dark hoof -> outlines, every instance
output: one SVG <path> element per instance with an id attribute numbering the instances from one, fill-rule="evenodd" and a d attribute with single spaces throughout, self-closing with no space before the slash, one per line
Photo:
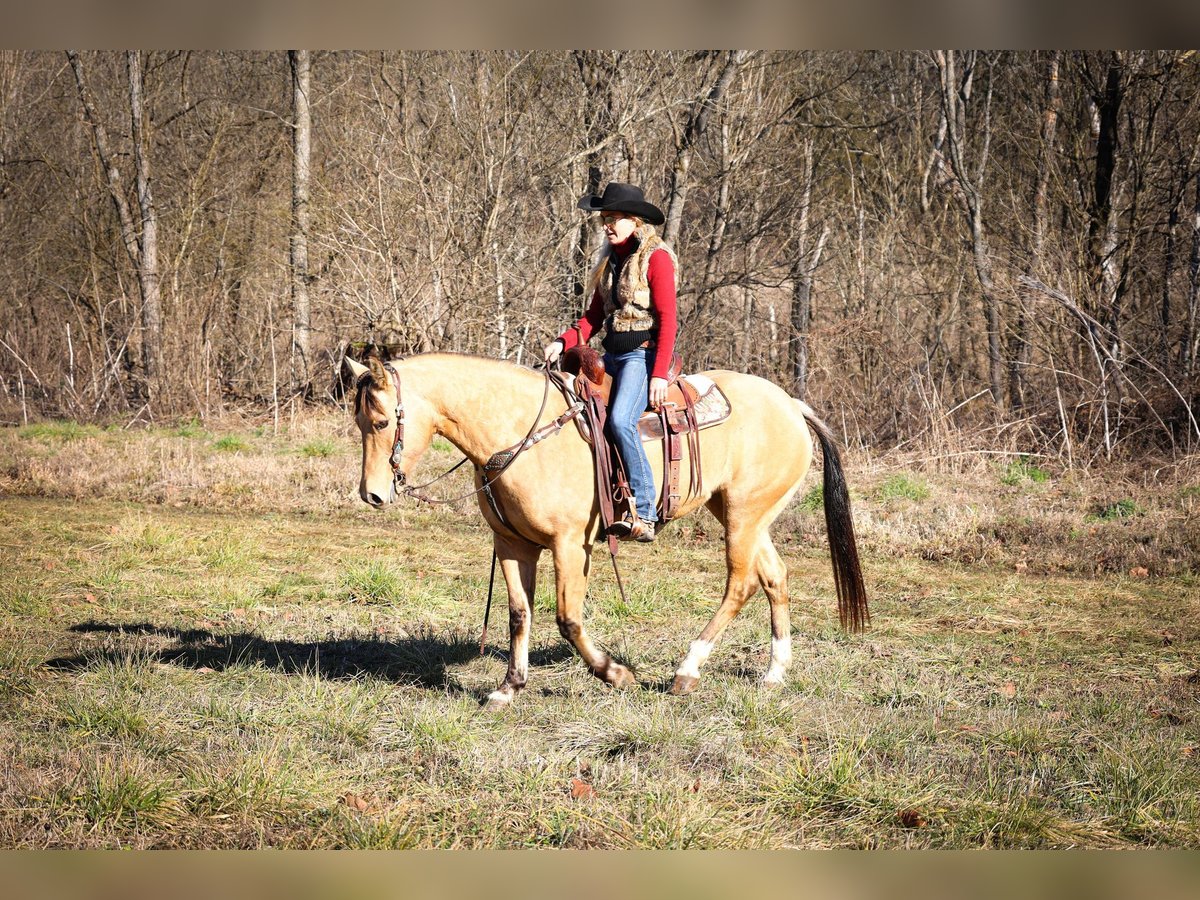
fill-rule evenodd
<path id="1" fill-rule="evenodd" d="M 672 695 L 680 696 L 688 694 L 695 690 L 699 680 L 697 677 L 681 675 L 676 675 L 672 684 L 670 691 Z"/>
<path id="2" fill-rule="evenodd" d="M 638 684 L 637 680 L 633 673 L 625 666 L 615 663 L 610 663 L 605 680 L 615 689 L 622 690 L 636 688 Z"/>

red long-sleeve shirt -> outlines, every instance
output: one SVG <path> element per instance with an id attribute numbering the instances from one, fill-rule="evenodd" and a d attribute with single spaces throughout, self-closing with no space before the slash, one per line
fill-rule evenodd
<path id="1" fill-rule="evenodd" d="M 677 303 L 674 266 L 670 254 L 659 248 L 651 254 L 648 265 L 647 279 L 650 290 L 650 301 L 658 323 L 658 330 L 655 337 L 654 358 L 650 371 L 651 377 L 666 378 L 674 350 L 677 333 Z M 598 290 L 593 295 L 588 309 L 575 325 L 560 336 L 566 350 L 575 347 L 581 337 L 583 343 L 604 326 L 605 315 L 603 298 Z M 613 245 L 613 249 L 624 259 L 631 254 L 635 246 L 632 237 L 621 244 Z"/>

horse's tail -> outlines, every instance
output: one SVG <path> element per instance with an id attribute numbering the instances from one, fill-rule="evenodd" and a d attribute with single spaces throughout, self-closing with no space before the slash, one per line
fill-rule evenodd
<path id="1" fill-rule="evenodd" d="M 836 441 L 830 429 L 806 404 L 797 400 L 804 419 L 816 434 L 821 446 L 823 458 L 823 500 L 836 589 L 840 624 L 851 632 L 861 632 L 869 619 L 867 597 L 859 560 L 854 531 L 849 494 Z"/>

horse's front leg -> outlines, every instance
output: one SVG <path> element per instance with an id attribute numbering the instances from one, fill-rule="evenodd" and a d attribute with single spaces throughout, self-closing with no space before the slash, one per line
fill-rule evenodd
<path id="1" fill-rule="evenodd" d="M 628 668 L 612 660 L 608 654 L 596 648 L 583 627 L 582 612 L 591 562 L 591 545 L 569 546 L 561 544 L 554 548 L 557 600 L 556 616 L 559 631 L 575 648 L 592 673 L 616 688 L 634 687 L 637 683 L 635 676 Z"/>
<path id="2" fill-rule="evenodd" d="M 536 566 L 542 548 L 526 541 L 495 535 L 495 548 L 507 587 L 509 606 L 510 657 L 507 672 L 503 683 L 487 696 L 487 709 L 498 710 L 509 705 L 519 691 L 525 687 L 528 675 L 529 640 L 532 622 L 532 610 L 536 579 Z"/>

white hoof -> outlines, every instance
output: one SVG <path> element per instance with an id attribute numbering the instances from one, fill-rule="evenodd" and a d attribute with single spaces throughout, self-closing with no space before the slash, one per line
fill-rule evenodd
<path id="1" fill-rule="evenodd" d="M 770 688 L 780 687 L 785 683 L 786 677 L 785 673 L 781 672 L 769 672 L 765 674 L 761 680 L 761 684 L 765 687 Z"/>
<path id="2" fill-rule="evenodd" d="M 497 690 L 490 693 L 487 697 L 484 708 L 489 711 L 496 711 L 504 709 L 511 705 L 514 694 L 501 690 Z"/>

